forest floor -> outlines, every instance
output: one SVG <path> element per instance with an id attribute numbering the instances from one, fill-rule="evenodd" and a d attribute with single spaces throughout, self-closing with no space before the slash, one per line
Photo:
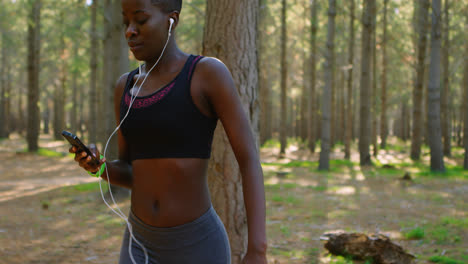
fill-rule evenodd
<path id="1" fill-rule="evenodd" d="M 367 234 L 380 233 L 388 236 L 410 253 L 417 256 L 416 263 L 430 263 L 429 258 L 439 256 L 438 263 L 468 263 L 468 172 L 462 171 L 462 149 L 453 149 L 453 158 L 446 160 L 447 174 L 433 174 L 428 172 L 428 150 L 423 148 L 423 161 L 413 163 L 408 157 L 409 145 L 393 139 L 388 150 L 379 152 L 373 167 L 360 168 L 357 155 L 349 161 L 343 159 L 341 146 L 335 148 L 330 165 L 330 172 L 317 172 L 318 155 L 299 150 L 297 142 L 291 142 L 284 158 L 278 159 L 278 143 L 271 142 L 261 149 L 261 155 L 264 172 L 267 203 L 267 232 L 269 245 L 268 254 L 269 263 L 363 263 L 339 257 L 330 256 L 320 240 L 321 235 L 328 232 L 362 232 Z M 25 153 L 26 143 L 16 135 L 7 140 L 0 140 L 0 263 L 17 264 L 36 264 L 117 263 L 124 224 L 103 203 L 96 179 L 87 176 L 73 161 L 67 151 L 68 145 L 63 141 L 53 141 L 49 136 L 40 136 L 41 151 L 37 154 Z M 129 203 L 128 199 L 118 203 L 124 213 L 128 213 Z M 412 181 L 400 180 L 406 172 L 410 173 Z M 394 168 L 383 168 L 383 164 L 390 164 Z"/>

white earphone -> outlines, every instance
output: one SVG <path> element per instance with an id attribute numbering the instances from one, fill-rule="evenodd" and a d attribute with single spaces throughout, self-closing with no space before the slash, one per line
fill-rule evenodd
<path id="1" fill-rule="evenodd" d="M 170 23 L 169 32 L 169 37 L 171 35 L 172 27 L 175 21 L 173 18 L 171 18 L 169 19 Z"/>

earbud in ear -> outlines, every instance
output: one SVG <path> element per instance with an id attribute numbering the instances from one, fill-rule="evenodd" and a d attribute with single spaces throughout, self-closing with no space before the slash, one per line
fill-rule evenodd
<path id="1" fill-rule="evenodd" d="M 170 22 L 169 33 L 171 32 L 173 24 L 174 24 L 175 20 L 172 18 L 169 19 Z"/>

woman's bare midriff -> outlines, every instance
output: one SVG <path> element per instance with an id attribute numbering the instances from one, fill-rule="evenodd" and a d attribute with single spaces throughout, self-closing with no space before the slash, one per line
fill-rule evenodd
<path id="1" fill-rule="evenodd" d="M 148 159 L 136 160 L 132 162 L 133 176 L 133 182 L 131 198 L 131 205 L 133 213 L 146 224 L 158 227 L 171 227 L 181 225 L 193 221 L 202 215 L 210 208 L 211 204 L 206 175 L 208 163 L 208 159 L 186 158 L 165 158 L 163 159 Z"/>

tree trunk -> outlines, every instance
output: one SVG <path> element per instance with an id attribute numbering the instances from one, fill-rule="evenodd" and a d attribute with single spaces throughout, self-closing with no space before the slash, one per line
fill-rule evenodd
<path id="1" fill-rule="evenodd" d="M 442 51 L 443 83 L 443 89 L 441 95 L 441 120 L 443 143 L 443 152 L 445 156 L 450 157 L 451 155 L 451 136 L 449 106 L 450 84 L 449 61 L 450 51 L 449 35 L 450 31 L 449 8 L 449 0 L 445 0 L 444 3 L 443 28 L 444 28 L 443 32 L 444 42 Z"/>
<path id="2" fill-rule="evenodd" d="M 66 101 L 65 96 L 66 90 L 67 72 L 66 57 L 65 36 L 64 29 L 61 29 L 60 36 L 60 40 L 59 57 L 61 58 L 59 71 L 58 78 L 57 82 L 55 86 L 54 101 L 54 115 L 53 134 L 55 140 L 62 140 L 63 138 L 61 134 L 62 131 L 65 127 L 65 107 Z M 64 14 L 62 10 L 59 15 L 58 25 L 64 25 Z"/>
<path id="3" fill-rule="evenodd" d="M 338 137 L 341 144 L 343 144 L 345 135 L 344 131 L 345 125 L 345 71 L 340 69 L 339 74 L 339 81 L 340 79 L 339 88 L 339 116 Z"/>
<path id="4" fill-rule="evenodd" d="M 115 118 L 114 107 L 114 93 L 115 85 L 120 76 L 129 70 L 128 48 L 125 39 L 123 31 L 121 7 L 119 0 L 106 0 L 104 6 L 104 20 L 105 36 L 103 44 L 104 49 L 103 53 L 104 67 L 106 67 L 105 74 L 102 79 L 104 80 L 102 87 L 104 90 L 104 100 L 106 104 L 104 111 L 104 119 L 105 135 L 96 135 L 96 138 L 103 138 L 107 140 L 118 124 Z M 115 134 L 109 143 L 105 154 L 107 160 L 112 160 L 117 158 L 118 152 L 117 136 Z M 112 185 L 112 193 L 121 197 L 125 197 L 130 194 L 129 190 L 118 186 Z M 104 146 L 107 142 L 103 142 Z"/>
<path id="5" fill-rule="evenodd" d="M 382 49 L 382 65 L 381 88 L 381 126 L 380 130 L 381 142 L 380 147 L 384 150 L 386 147 L 386 142 L 388 134 L 387 113 L 387 92 L 386 88 L 387 84 L 387 55 L 386 51 L 387 37 L 387 18 L 388 4 L 388 0 L 384 0 L 384 6 L 383 29 L 383 34 L 381 47 Z"/>
<path id="6" fill-rule="evenodd" d="M 256 33 L 258 1 L 240 0 L 235 1 L 227 0 L 207 0 L 206 19 L 203 42 L 203 54 L 207 56 L 213 56 L 222 60 L 231 71 L 234 82 L 237 88 L 245 111 L 250 121 L 254 133 L 257 150 L 259 149 L 258 143 L 259 117 L 260 110 L 257 92 L 258 74 L 257 70 Z M 232 263 L 237 264 L 245 254 L 247 243 L 247 235 L 246 216 L 242 191 L 242 180 L 236 159 L 222 125 L 219 122 L 213 140 L 212 156 L 209 163 L 208 176 L 210 191 L 212 195 L 214 207 L 220 216 L 227 230 L 229 236 L 232 254 Z"/>
<path id="7" fill-rule="evenodd" d="M 429 0 L 419 0 L 419 3 L 417 19 L 418 23 L 417 24 L 418 44 L 417 51 L 416 79 L 413 91 L 413 124 L 412 129 L 411 152 L 411 159 L 415 160 L 419 160 L 421 155 L 422 133 L 421 133 L 424 128 L 422 114 L 422 110 L 423 90 L 425 65 L 426 45 L 427 40 L 426 36 L 427 32 L 426 29 L 429 5 Z"/>
<path id="8" fill-rule="evenodd" d="M 89 124 L 88 128 L 89 136 L 89 143 L 97 143 L 97 132 L 98 122 L 97 118 L 98 112 L 98 108 L 97 83 L 97 57 L 98 39 L 96 26 L 97 22 L 97 16 L 98 0 L 93 0 L 91 6 L 91 18 L 90 41 L 91 39 L 90 48 L 90 92 L 89 97 L 90 101 L 89 112 Z"/>
<path id="9" fill-rule="evenodd" d="M 441 0 L 432 0 L 432 21 L 431 40 L 430 69 L 428 89 L 429 107 L 428 118 L 429 132 L 428 130 L 431 155 L 431 171 L 445 171 L 441 135 L 440 106 L 440 83 L 441 43 Z"/>
<path id="10" fill-rule="evenodd" d="M 316 47 L 317 25 L 318 25 L 317 18 L 317 0 L 311 0 L 311 39 L 310 43 L 311 47 L 310 64 L 310 102 L 309 107 L 308 140 L 308 145 L 309 149 L 313 154 L 315 151 L 315 144 L 317 136 L 317 119 L 316 88 L 315 90 L 316 82 L 316 68 L 317 54 Z"/>
<path id="11" fill-rule="evenodd" d="M 261 107 L 260 118 L 260 144 L 263 145 L 267 140 L 271 139 L 272 135 L 271 116 L 271 95 L 269 81 L 269 72 L 267 68 L 268 66 L 266 62 L 267 60 L 266 54 L 267 40 L 267 36 L 265 32 L 267 25 L 266 21 L 266 17 L 269 12 L 268 6 L 265 0 L 259 0 L 259 20 L 257 32 L 257 43 L 259 60 L 258 61 L 259 82 L 260 98 Z"/>
<path id="12" fill-rule="evenodd" d="M 468 107 L 466 104 L 462 104 L 464 105 L 464 133 L 463 131 L 464 139 L 464 148 L 465 152 L 464 161 L 464 169 L 468 171 Z M 464 76 L 462 88 L 464 91 L 464 95 L 463 100 L 464 102 L 468 102 L 468 45 L 465 45 L 465 63 Z M 468 27 L 468 15 L 465 14 L 466 24 L 465 23 L 467 29 Z"/>
<path id="13" fill-rule="evenodd" d="M 70 128 L 73 133 L 76 133 L 78 129 L 77 114 L 78 116 L 78 83 L 77 85 L 78 79 L 78 74 L 79 72 L 75 69 L 73 69 L 72 72 L 71 87 L 72 85 L 72 106 L 70 114 L 70 120 L 71 128 Z M 78 58 L 78 43 L 75 42 L 73 45 L 73 52 L 72 50 L 73 55 L 72 55 L 74 59 Z"/>
<path id="14" fill-rule="evenodd" d="M 285 155 L 285 150 L 287 146 L 287 126 L 286 122 L 287 118 L 287 72 L 288 68 L 286 56 L 287 37 L 286 10 L 287 9 L 286 4 L 286 0 L 282 0 L 281 26 L 281 66 L 280 64 L 281 72 L 281 109 L 280 142 L 280 156 Z"/>
<path id="15" fill-rule="evenodd" d="M 360 162 L 361 165 L 372 165 L 369 148 L 371 139 L 370 98 L 371 100 L 370 77 L 371 42 L 372 28 L 372 19 L 375 14 L 373 14 L 375 0 L 364 0 L 364 10 L 362 20 L 363 29 L 362 30 L 362 42 L 361 59 L 362 57 L 361 80 L 360 105 L 360 127 L 359 140 Z"/>
<path id="16" fill-rule="evenodd" d="M 349 55 L 348 60 L 348 65 L 349 71 L 348 69 L 347 90 L 347 105 L 346 110 L 347 116 L 345 119 L 345 158 L 350 160 L 350 147 L 352 139 L 353 125 L 353 108 L 352 106 L 353 90 L 354 50 L 355 34 L 354 28 L 355 12 L 355 0 L 350 0 L 350 21 L 349 25 L 350 31 L 350 37 L 348 45 L 348 51 Z"/>
<path id="17" fill-rule="evenodd" d="M 372 24 L 372 66 L 372 94 L 371 98 L 372 102 L 372 109 L 371 113 L 372 117 L 372 134 L 373 156 L 377 157 L 378 152 L 377 137 L 377 55 L 376 48 L 377 50 L 376 35 L 376 5 L 374 3 L 372 13 L 373 13 Z"/>
<path id="18" fill-rule="evenodd" d="M 329 0 L 328 21 L 328 27 L 324 71 L 325 85 L 324 85 L 322 105 L 322 114 L 321 149 L 319 163 L 319 170 L 329 170 L 330 146 L 330 142 L 331 132 L 330 127 L 332 120 L 331 121 L 332 103 L 332 90 L 334 79 L 334 63 L 335 59 L 334 52 L 335 20 L 336 14 L 336 4 L 335 0 Z"/>
<path id="19" fill-rule="evenodd" d="M 6 70 L 8 69 L 7 62 L 7 53 L 6 46 L 7 48 L 6 39 L 7 34 L 3 30 L 0 32 L 1 56 L 1 63 L 2 67 L 0 67 L 0 125 L 0 138 L 8 138 L 8 127 L 9 117 L 7 114 L 7 95 L 6 74 L 7 76 Z"/>
<path id="20" fill-rule="evenodd" d="M 39 148 L 38 143 L 40 124 L 40 120 L 38 103 L 39 99 L 39 81 L 40 47 L 40 18 L 41 0 L 28 1 L 31 6 L 31 11 L 29 19 L 30 23 L 28 23 L 28 112 L 27 134 L 28 152 L 36 152 Z"/>

